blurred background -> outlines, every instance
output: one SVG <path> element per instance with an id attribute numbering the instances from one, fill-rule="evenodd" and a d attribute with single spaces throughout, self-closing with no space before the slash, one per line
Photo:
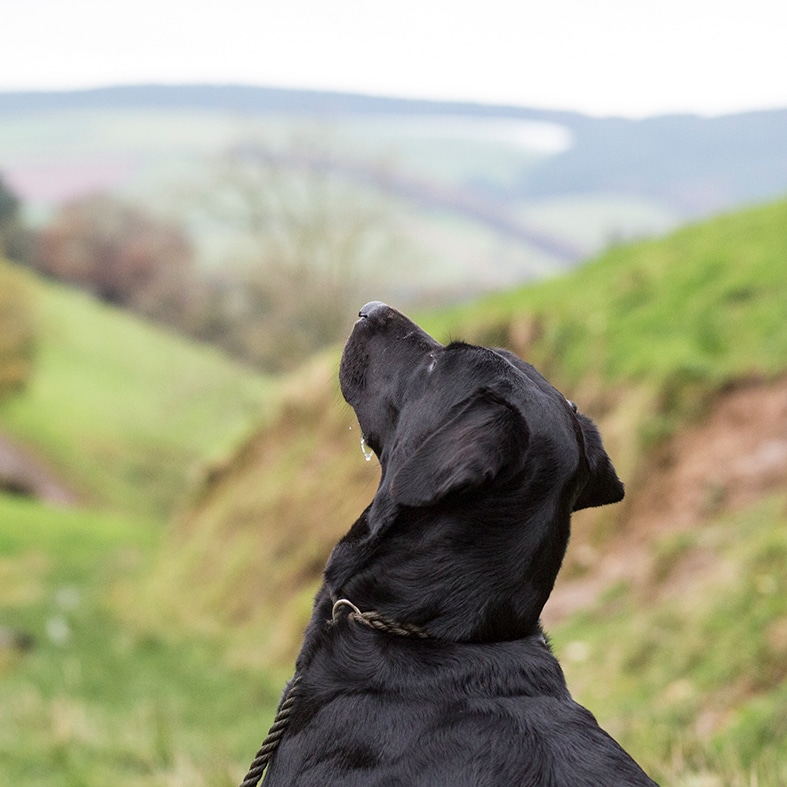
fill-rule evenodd
<path id="1" fill-rule="evenodd" d="M 786 8 L 775 0 L 722 4 L 693 0 L 642 3 L 557 1 L 537 7 L 491 0 L 478 9 L 435 0 L 248 3 L 229 0 L 214 8 L 173 0 L 115 3 L 9 0 L 0 27 L 0 785 L 235 785 L 273 720 L 329 550 L 373 496 L 379 470 L 362 458 L 359 429 L 336 384 L 339 353 L 361 304 L 378 298 L 406 310 L 436 337 L 507 346 L 534 364 L 598 423 L 628 494 L 621 505 L 575 515 L 571 546 L 544 619 L 574 695 L 663 784 L 699 787 L 787 784 L 787 91 Z"/>

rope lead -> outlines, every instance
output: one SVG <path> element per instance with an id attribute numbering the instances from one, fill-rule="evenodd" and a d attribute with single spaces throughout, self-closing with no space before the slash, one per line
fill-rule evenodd
<path id="1" fill-rule="evenodd" d="M 240 787 L 257 787 L 265 769 L 270 762 L 285 732 L 296 697 L 301 676 L 296 674 L 289 686 L 267 735 L 256 755 Z M 403 637 L 429 638 L 428 634 L 418 626 L 406 623 L 398 623 L 374 611 L 363 612 L 347 599 L 339 599 L 333 606 L 331 623 L 337 622 L 337 614 L 343 606 L 350 608 L 347 617 L 356 622 L 379 631 Z"/>
<path id="2" fill-rule="evenodd" d="M 273 723 L 254 759 L 240 787 L 256 787 L 260 780 L 265 769 L 272 758 L 283 736 L 293 707 L 297 692 L 297 688 L 301 678 L 297 674 L 291 683 L 279 708 Z"/>

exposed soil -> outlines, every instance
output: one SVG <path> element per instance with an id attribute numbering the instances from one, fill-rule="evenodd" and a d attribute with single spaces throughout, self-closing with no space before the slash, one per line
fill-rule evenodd
<path id="1" fill-rule="evenodd" d="M 548 627 L 573 612 L 591 605 L 605 589 L 620 582 L 644 585 L 651 576 L 654 538 L 691 530 L 721 511 L 736 511 L 770 494 L 787 491 L 787 376 L 772 383 L 752 382 L 740 384 L 720 395 L 701 421 L 684 429 L 655 452 L 641 484 L 628 495 L 618 536 L 604 544 L 603 550 L 594 550 L 583 542 L 569 546 L 585 551 L 586 574 L 578 578 L 561 576 L 544 611 L 544 621 Z"/>
<path id="2" fill-rule="evenodd" d="M 0 432 L 0 489 L 23 496 L 37 498 L 56 505 L 74 505 L 78 500 L 78 496 L 40 459 L 5 435 Z"/>

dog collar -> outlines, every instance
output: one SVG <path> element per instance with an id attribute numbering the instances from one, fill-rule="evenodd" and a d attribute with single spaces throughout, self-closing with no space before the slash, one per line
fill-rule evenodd
<path id="1" fill-rule="evenodd" d="M 396 622 L 377 612 L 373 611 L 362 612 L 357 606 L 347 599 L 343 598 L 336 600 L 333 606 L 330 624 L 335 625 L 338 621 L 342 612 L 347 609 L 346 618 L 381 632 L 392 634 L 398 636 L 424 639 L 429 638 L 429 634 L 422 628 L 413 624 Z"/>

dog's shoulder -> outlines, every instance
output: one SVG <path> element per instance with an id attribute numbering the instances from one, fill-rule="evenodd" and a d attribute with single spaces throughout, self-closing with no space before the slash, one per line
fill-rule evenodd
<path id="1" fill-rule="evenodd" d="M 291 727 L 278 752 L 269 775 L 271 784 L 414 785 L 577 785 L 652 784 L 587 710 L 571 699 L 559 663 L 540 635 L 512 642 L 474 645 L 390 637 L 345 620 L 329 627 L 314 651 L 300 681 L 301 698 L 292 717 Z"/>

